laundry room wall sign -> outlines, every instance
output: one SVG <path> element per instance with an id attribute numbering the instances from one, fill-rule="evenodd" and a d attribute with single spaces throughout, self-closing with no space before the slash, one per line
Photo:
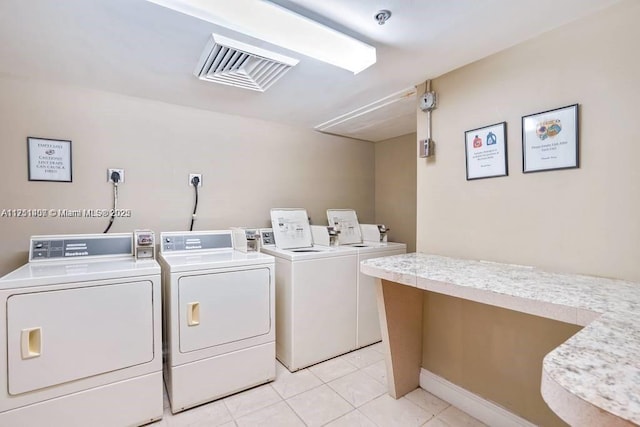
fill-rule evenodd
<path id="1" fill-rule="evenodd" d="M 506 132 L 506 122 L 499 123 L 467 131 L 465 133 L 466 173 L 467 180 L 504 176 L 508 176 Z"/>
<path id="2" fill-rule="evenodd" d="M 27 137 L 28 161 L 28 177 L 29 181 L 41 181 L 72 182 L 72 143 L 68 140 L 62 140 Z"/>
<path id="3" fill-rule="evenodd" d="M 574 168 L 579 168 L 579 157 L 578 104 L 568 106 L 522 117 L 523 168 L 523 173 L 551 170 Z"/>

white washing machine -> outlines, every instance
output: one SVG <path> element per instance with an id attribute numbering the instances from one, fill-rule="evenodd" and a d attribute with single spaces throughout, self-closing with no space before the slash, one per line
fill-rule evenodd
<path id="1" fill-rule="evenodd" d="M 161 287 L 160 266 L 152 259 L 135 261 L 132 234 L 37 236 L 30 239 L 29 263 L 0 278 L 0 426 L 123 426 L 142 425 L 161 418 L 163 413 L 161 329 Z"/>
<path id="2" fill-rule="evenodd" d="M 406 243 L 387 242 L 386 227 L 375 224 L 359 224 L 355 210 L 349 209 L 328 209 L 327 216 L 329 224 L 337 228 L 340 232 L 338 240 L 341 247 L 349 247 L 357 249 L 357 349 L 362 347 L 381 341 L 381 334 L 376 289 L 377 285 L 381 282 L 379 278 L 371 277 L 360 272 L 360 263 L 364 260 L 386 256 L 397 255 L 406 253 Z"/>
<path id="3" fill-rule="evenodd" d="M 317 246 L 313 245 L 306 209 L 271 209 L 273 230 L 261 230 L 262 251 L 276 258 L 276 356 L 292 372 L 354 350 L 356 343 L 356 273 L 357 253 L 355 249 Z"/>
<path id="4" fill-rule="evenodd" d="M 220 231 L 162 233 L 160 261 L 163 271 L 163 283 L 165 378 L 172 412 L 176 413 L 186 409 L 275 379 L 275 308 L 274 257 L 259 253 L 243 253 L 232 249 L 232 231 Z"/>

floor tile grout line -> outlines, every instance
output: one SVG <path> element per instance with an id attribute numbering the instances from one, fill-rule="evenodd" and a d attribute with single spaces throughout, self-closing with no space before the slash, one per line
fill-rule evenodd
<path id="1" fill-rule="evenodd" d="M 311 388 L 295 394 L 286 398 L 282 397 L 282 400 L 286 401 L 292 398 L 300 395 L 309 391 L 314 390 L 326 384 L 321 382 L 321 384 L 316 385 Z M 277 391 L 276 389 L 276 393 L 278 393 Z"/>
<path id="2" fill-rule="evenodd" d="M 421 390 L 425 391 L 425 392 L 434 396 L 438 399 L 447 404 L 446 405 L 446 406 L 438 412 L 433 414 L 433 415 L 432 419 L 437 417 L 450 407 L 454 406 L 450 403 L 434 395 L 423 389 L 419 386 L 416 390 L 420 389 Z M 415 402 L 414 402 L 405 395 L 404 398 L 415 405 L 425 410 L 427 410 L 426 408 L 422 408 L 420 405 Z"/>
<path id="3" fill-rule="evenodd" d="M 346 360 L 342 359 L 343 355 L 342 356 L 338 356 L 332 359 L 330 359 L 324 362 L 321 362 L 315 365 L 308 367 L 309 371 L 313 373 L 311 370 L 312 367 L 317 366 L 323 363 L 333 360 L 340 359 L 351 366 L 357 370 L 355 371 L 348 372 L 339 376 L 328 381 L 326 381 L 318 376 L 317 374 L 313 374 L 323 382 L 323 383 L 327 384 L 330 382 L 343 377 L 359 370 L 361 368 L 359 368 Z"/>
<path id="4" fill-rule="evenodd" d="M 265 408 L 254 409 L 238 417 L 235 416 L 229 407 L 227 403 L 227 399 L 234 396 L 238 396 L 246 392 L 256 390 L 262 387 L 267 386 L 275 393 L 278 398 L 282 401 L 284 400 L 277 391 L 272 386 L 273 381 L 267 383 L 261 384 L 245 390 L 239 391 L 231 395 L 223 397 L 223 398 L 206 403 L 204 404 L 210 404 L 214 403 L 218 401 L 222 401 L 222 402 L 234 421 L 237 419 L 250 414 L 258 411 Z M 273 405 L 267 405 L 268 407 Z M 278 403 L 277 401 L 273 404 Z"/>
<path id="5" fill-rule="evenodd" d="M 379 427 L 385 427 L 383 426 L 379 426 L 379 424 L 377 423 L 363 412 L 361 411 L 359 411 L 365 418 L 366 419 L 370 421 L 375 425 Z M 358 410 L 357 408 L 356 410 Z"/>
<path id="6" fill-rule="evenodd" d="M 302 424 L 308 427 L 307 424 L 295 410 L 289 403 L 287 400 L 284 400 L 285 403 L 299 420 L 303 423 Z"/>
<path id="7" fill-rule="evenodd" d="M 397 400 L 404 399 L 412 405 L 426 412 L 427 412 L 427 410 L 423 408 L 419 405 L 410 400 L 411 399 L 406 398 L 406 396 L 404 396 Z"/>
<path id="8" fill-rule="evenodd" d="M 374 376 L 366 372 L 364 373 L 369 376 L 371 378 L 375 380 L 380 384 L 384 386 L 387 386 L 387 383 L 385 382 L 383 382 Z"/>
<path id="9" fill-rule="evenodd" d="M 382 360 L 373 363 L 367 366 L 360 369 L 362 371 L 369 376 L 373 377 L 373 376 L 369 374 L 366 370 L 366 369 L 370 368 L 375 365 L 379 363 L 384 361 Z"/>
<path id="10" fill-rule="evenodd" d="M 322 385 L 329 387 L 329 389 L 333 391 L 338 397 L 340 399 L 341 399 L 349 405 L 352 409 L 348 412 L 344 414 L 337 416 L 337 417 L 330 420 L 323 424 L 321 425 L 323 426 L 334 421 L 358 408 L 355 407 L 327 384 L 326 383 Z M 305 423 L 303 419 L 303 423 L 307 426 L 306 421 Z M 295 413 L 295 409 L 292 408 L 294 411 Z"/>
<path id="11" fill-rule="evenodd" d="M 384 394 L 388 392 L 388 388 L 386 391 L 379 395 L 375 396 L 372 398 L 364 402 L 357 406 L 354 404 L 352 404 L 356 410 L 357 409 L 370 402 L 376 399 Z M 340 393 L 340 392 L 333 387 L 330 383 L 326 383 L 331 389 L 342 397 L 344 398 Z M 349 375 L 351 375 L 355 374 L 362 371 L 363 370 L 358 370 L 348 374 Z M 332 381 L 333 382 L 339 380 L 337 379 L 345 378 L 347 375 L 343 376 Z M 363 373 L 367 378 L 371 378 L 370 377 L 366 375 L 367 374 L 363 372 Z M 351 404 L 351 402 L 347 402 L 349 403 Z"/>
<path id="12" fill-rule="evenodd" d="M 358 366 L 351 362 L 345 357 L 351 353 L 346 353 L 337 357 L 339 357 L 339 358 L 350 365 L 351 365 L 357 369 L 361 369 Z M 356 351 L 358 351 L 357 349 Z"/>
<path id="13" fill-rule="evenodd" d="M 311 375 L 322 382 L 324 382 L 323 380 L 316 375 L 309 369 L 310 367 L 306 368 L 305 368 Z"/>
<path id="14" fill-rule="evenodd" d="M 306 424 L 289 404 L 286 399 L 283 399 L 279 401 L 267 406 L 260 409 L 261 410 L 263 410 L 279 404 L 281 403 L 285 403 L 288 408 L 291 409 L 295 416 L 306 426 Z M 245 414 L 240 417 L 236 418 L 232 416 L 232 419 L 236 425 L 237 427 L 237 421 L 241 418 L 250 415 L 251 413 L 247 413 L 249 414 Z M 252 412 L 253 413 L 258 411 L 256 411 Z"/>
<path id="15" fill-rule="evenodd" d="M 379 360 L 364 366 L 360 367 L 343 357 L 346 355 L 341 355 L 329 360 L 334 360 L 338 358 L 357 369 L 355 371 L 349 372 L 327 381 L 324 380 L 314 373 L 310 368 L 321 364 L 328 361 L 321 362 L 315 365 L 310 366 L 306 368 L 312 375 L 320 380 L 322 384 L 305 391 L 289 397 L 286 399 L 283 398 L 286 404 L 291 408 L 298 418 L 302 418 L 300 416 L 290 404 L 288 400 L 294 397 L 315 389 L 321 387 L 322 385 L 326 385 L 352 408 L 350 411 L 324 423 L 323 425 L 329 424 L 355 411 L 356 411 L 377 426 L 378 424 L 365 415 L 362 411 L 359 411 L 359 407 L 354 405 L 343 397 L 340 393 L 332 387 L 330 383 L 337 380 L 361 371 L 369 378 L 376 380 L 373 376 L 363 371 L 370 366 L 374 365 L 379 362 Z M 368 401 L 361 404 L 360 407 L 365 405 L 381 396 L 381 395 L 375 397 Z M 302 370 L 294 372 L 289 371 L 290 374 L 294 375 Z M 302 419 L 302 423 L 306 426 L 308 425 Z M 380 381 L 376 381 L 380 384 L 383 385 Z"/>

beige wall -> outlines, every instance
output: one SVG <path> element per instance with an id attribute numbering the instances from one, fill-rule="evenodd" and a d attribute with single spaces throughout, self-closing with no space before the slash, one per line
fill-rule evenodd
<path id="1" fill-rule="evenodd" d="M 415 133 L 405 135 L 379 142 L 375 144 L 375 221 L 386 225 L 390 228 L 389 240 L 399 242 L 406 243 L 408 252 L 415 252 L 416 228 L 416 162 L 415 164 L 417 146 Z"/>
<path id="2" fill-rule="evenodd" d="M 640 281 L 640 145 L 637 133 L 640 65 L 637 43 L 640 38 L 640 1 L 624 1 L 614 7 L 435 79 L 432 85 L 439 95 L 439 106 L 433 115 L 433 137 L 437 145 L 436 157 L 428 162 L 417 161 L 417 250 L 421 252 L 539 266 L 546 269 L 614 277 Z M 562 425 L 561 421 L 549 411 L 539 393 L 542 356 L 577 330 L 573 326 L 433 294 L 425 296 L 423 367 L 509 409 L 539 425 Z M 521 116 L 575 103 L 580 103 L 580 169 L 522 174 Z M 509 177 L 465 181 L 464 131 L 503 121 L 508 125 Z M 418 111 L 418 138 L 424 138 L 425 116 Z"/>
<path id="3" fill-rule="evenodd" d="M 418 162 L 417 180 L 417 247 L 419 251 L 467 258 L 535 265 L 548 269 L 622 278 L 640 281 L 640 189 L 640 144 L 638 140 L 638 101 L 640 97 L 640 56 L 637 52 L 640 35 L 640 2 L 629 0 L 621 3 L 597 15 L 578 21 L 523 44 L 435 79 L 433 86 L 439 94 L 439 106 L 433 115 L 433 137 L 437 144 L 436 161 L 428 163 Z M 581 165 L 578 169 L 522 174 L 521 116 L 567 105 L 579 102 L 581 111 Z M 508 122 L 509 176 L 466 182 L 465 175 L 464 131 L 502 121 Z M 418 138 L 424 137 L 425 116 L 418 111 Z"/>
<path id="4" fill-rule="evenodd" d="M 107 93 L 13 79 L 0 77 L 0 168 L 3 177 L 0 181 L 0 208 L 110 208 L 112 186 L 106 182 L 106 169 L 110 167 L 124 168 L 126 181 L 120 188 L 120 207 L 133 210 L 131 219 L 117 219 L 112 232 L 130 231 L 142 227 L 153 228 L 156 232 L 188 229 L 193 201 L 193 189 L 187 185 L 189 172 L 204 173 L 196 229 L 218 229 L 233 226 L 269 226 L 269 209 L 273 207 L 305 207 L 315 224 L 326 224 L 326 208 L 355 208 L 363 222 L 374 221 L 374 148 L 371 144 L 257 120 L 193 109 Z M 0 275 L 26 261 L 29 236 L 33 234 L 64 233 L 101 233 L 107 225 L 106 219 L 22 219 L 0 218 Z M 27 135 L 73 140 L 73 184 L 27 181 Z"/>
<path id="5" fill-rule="evenodd" d="M 567 425 L 551 411 L 542 398 L 540 391 L 543 356 L 582 329 L 577 326 L 461 299 L 430 292 L 425 294 L 423 313 L 425 334 L 423 339 L 422 366 L 434 373 L 470 391 L 498 404 L 538 425 L 549 427 Z"/>

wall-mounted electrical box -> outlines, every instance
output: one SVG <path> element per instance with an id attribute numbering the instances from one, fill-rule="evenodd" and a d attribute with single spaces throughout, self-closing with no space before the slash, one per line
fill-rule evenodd
<path id="1" fill-rule="evenodd" d="M 422 158 L 426 158 L 431 156 L 433 152 L 433 141 L 429 139 L 421 139 L 423 140 L 419 140 L 419 156 Z"/>

